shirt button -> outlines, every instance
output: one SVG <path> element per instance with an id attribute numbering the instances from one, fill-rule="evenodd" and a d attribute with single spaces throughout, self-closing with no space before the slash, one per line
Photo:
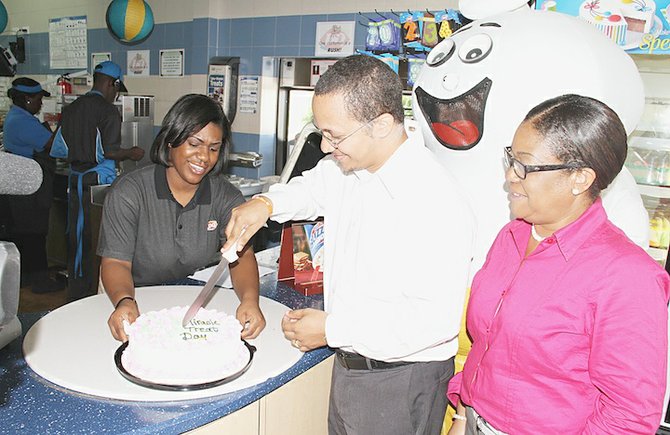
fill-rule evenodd
<path id="1" fill-rule="evenodd" d="M 182 228 L 182 224 L 179 224 L 178 227 L 179 230 L 183 229 Z"/>

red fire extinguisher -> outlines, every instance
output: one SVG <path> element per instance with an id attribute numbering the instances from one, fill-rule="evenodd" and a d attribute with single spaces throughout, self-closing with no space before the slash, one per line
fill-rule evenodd
<path id="1" fill-rule="evenodd" d="M 71 94 L 72 92 L 72 86 L 70 82 L 63 76 L 62 76 L 58 79 L 57 83 L 59 87 L 60 85 L 62 95 Z"/>

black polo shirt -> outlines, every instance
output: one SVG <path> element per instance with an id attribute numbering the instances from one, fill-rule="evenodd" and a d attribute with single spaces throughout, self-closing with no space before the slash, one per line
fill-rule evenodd
<path id="1" fill-rule="evenodd" d="M 82 172 L 96 166 L 101 160 L 105 153 L 119 150 L 121 142 L 121 117 L 117 108 L 96 91 L 92 91 L 76 99 L 62 110 L 61 131 L 68 148 L 68 156 L 67 160 L 71 165 L 72 169 Z"/>
<path id="2" fill-rule="evenodd" d="M 219 259 L 219 251 L 226 239 L 224 232 L 233 208 L 243 203 L 244 199 L 240 191 L 227 181 L 223 175 L 212 176 L 208 175 L 203 179 L 191 201 L 184 208 L 175 200 L 169 189 L 166 176 L 166 168 L 160 165 L 151 165 L 128 173 L 118 178 L 112 185 L 105 199 L 97 255 L 131 262 L 133 279 L 136 286 L 155 285 L 187 277 L 195 271 Z"/>

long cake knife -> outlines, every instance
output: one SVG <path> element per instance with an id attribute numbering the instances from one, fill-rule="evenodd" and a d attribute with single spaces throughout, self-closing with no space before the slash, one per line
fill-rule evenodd
<path id="1" fill-rule="evenodd" d="M 215 286 L 227 271 L 229 274 L 229 264 L 235 262 L 239 258 L 237 254 L 237 244 L 247 228 L 243 228 L 240 234 L 233 244 L 226 250 L 222 252 L 222 257 L 219 263 L 214 270 L 203 288 L 187 311 L 182 321 L 182 326 L 185 327 L 195 316 L 200 308 L 208 302 L 215 289 Z"/>

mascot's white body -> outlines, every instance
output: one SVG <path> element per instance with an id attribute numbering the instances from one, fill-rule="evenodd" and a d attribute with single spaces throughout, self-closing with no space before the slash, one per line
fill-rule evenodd
<path id="1" fill-rule="evenodd" d="M 497 233 L 511 219 L 504 182 L 503 149 L 510 145 L 515 131 L 529 110 L 544 100 L 569 93 L 589 96 L 603 101 L 616 111 L 630 134 L 641 117 L 644 104 L 643 85 L 635 64 L 624 51 L 582 20 L 559 13 L 530 10 L 522 0 L 476 0 L 471 2 L 461 1 L 461 11 L 468 17 L 477 19 L 442 42 L 431 51 L 414 87 L 414 112 L 428 147 L 457 179 L 470 197 L 478 222 L 477 242 L 473 267 L 475 272 L 480 268 Z M 603 194 L 603 201 L 610 220 L 624 230 L 628 236 L 643 247 L 647 246 L 649 226 L 648 218 L 634 179 L 625 168 Z M 484 13 L 477 15 L 476 8 L 488 5 L 495 9 L 492 15 Z"/>

